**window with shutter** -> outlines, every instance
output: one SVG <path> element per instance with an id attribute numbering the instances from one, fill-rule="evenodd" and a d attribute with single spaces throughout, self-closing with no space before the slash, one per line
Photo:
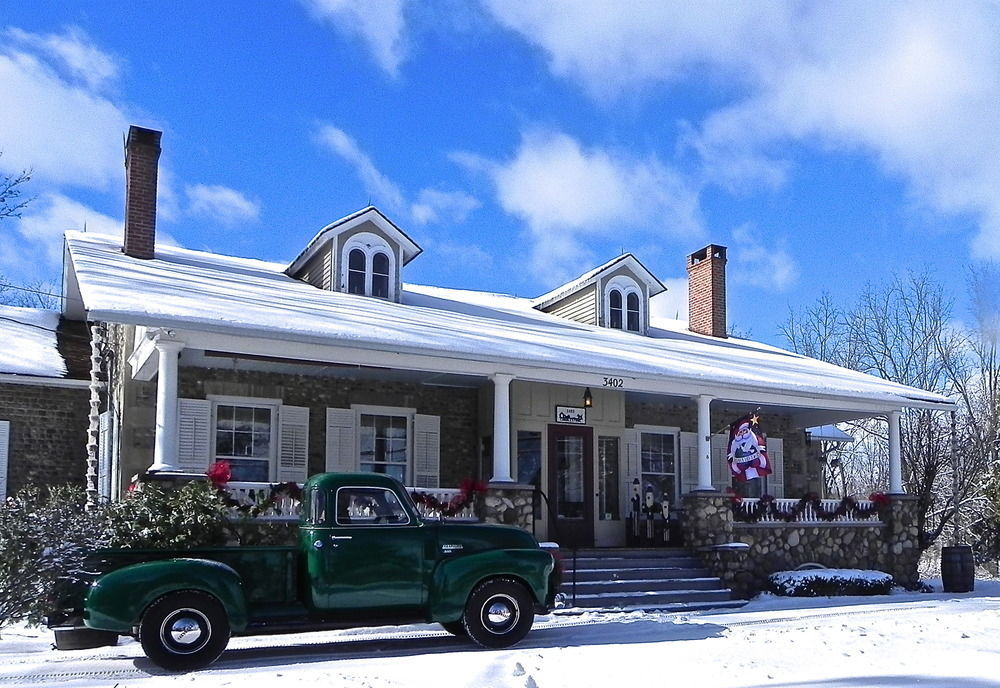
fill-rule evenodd
<path id="1" fill-rule="evenodd" d="M 326 471 L 331 472 L 352 472 L 358 470 L 357 453 L 355 438 L 356 412 L 352 409 L 346 409 L 328 408 L 326 422 Z"/>
<path id="2" fill-rule="evenodd" d="M 414 482 L 414 486 L 422 488 L 439 488 L 440 458 L 440 416 L 416 414 L 414 418 Z"/>
<path id="3" fill-rule="evenodd" d="M 178 450 L 177 465 L 183 472 L 202 473 L 207 469 L 211 461 L 212 419 L 212 401 L 195 399 L 178 399 Z"/>
<path id="4" fill-rule="evenodd" d="M 308 476 L 308 446 L 309 424 L 309 409 L 305 407 L 288 406 L 284 405 L 279 408 L 279 442 L 277 480 L 281 482 L 292 482 L 301 483 L 305 482 Z"/>

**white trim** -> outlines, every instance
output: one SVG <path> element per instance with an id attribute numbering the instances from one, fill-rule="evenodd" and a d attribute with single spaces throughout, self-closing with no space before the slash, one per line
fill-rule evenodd
<path id="1" fill-rule="evenodd" d="M 621 331 L 642 334 L 647 333 L 647 318 L 648 306 L 646 302 L 645 293 L 633 278 L 623 275 L 617 275 L 605 283 L 602 295 L 602 310 L 604 326 L 610 329 L 619 329 L 611 327 L 610 308 L 610 292 L 615 289 L 619 290 L 622 295 L 622 326 Z M 639 329 L 635 331 L 627 329 L 628 320 L 627 299 L 628 295 L 634 293 L 638 296 L 639 304 Z"/>
<path id="2" fill-rule="evenodd" d="M 372 297 L 373 267 L 373 259 L 376 253 L 384 253 L 389 259 L 388 292 L 387 300 L 396 301 L 398 277 L 398 263 L 396 253 L 386 240 L 382 237 L 370 232 L 361 232 L 350 237 L 339 250 L 339 257 L 340 271 L 338 285 L 341 292 L 348 293 L 349 267 L 349 254 L 354 250 L 361 250 L 365 257 L 365 276 L 364 295 Z"/>
<path id="3" fill-rule="evenodd" d="M 90 384 L 90 380 L 62 378 L 38 377 L 27 376 L 18 374 L 0 373 L 0 384 L 7 384 L 41 386 L 59 388 L 89 388 Z"/>

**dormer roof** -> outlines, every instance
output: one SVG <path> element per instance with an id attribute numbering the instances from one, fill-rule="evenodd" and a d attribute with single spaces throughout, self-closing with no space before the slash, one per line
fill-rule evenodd
<path id="1" fill-rule="evenodd" d="M 666 291 L 666 287 L 631 253 L 625 253 L 542 295 L 533 300 L 534 308 L 542 309 L 575 292 L 589 285 L 597 282 L 601 277 L 622 267 L 627 267 L 647 288 L 651 297 Z"/>
<path id="2" fill-rule="evenodd" d="M 319 249 L 340 234 L 347 232 L 367 222 L 371 222 L 399 244 L 402 250 L 403 266 L 422 252 L 422 248 L 417 245 L 411 238 L 374 206 L 369 206 L 363 209 L 331 223 L 320 230 L 307 245 L 303 251 L 292 261 L 286 270 L 286 274 L 293 275 L 306 264 Z"/>

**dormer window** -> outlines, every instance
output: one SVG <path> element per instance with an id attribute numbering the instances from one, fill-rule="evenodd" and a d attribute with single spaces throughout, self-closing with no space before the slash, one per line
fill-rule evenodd
<path id="1" fill-rule="evenodd" d="M 617 276 L 609 281 L 606 285 L 604 293 L 605 301 L 605 321 L 609 328 L 641 333 L 643 329 L 643 295 L 637 283 L 633 280 L 624 276 Z"/>
<path id="2" fill-rule="evenodd" d="M 343 248 L 343 262 L 342 279 L 348 293 L 388 299 L 392 299 L 395 287 L 394 270 L 395 257 L 389 246 L 383 238 L 368 232 L 363 232 L 354 235 L 348 239 Z"/>

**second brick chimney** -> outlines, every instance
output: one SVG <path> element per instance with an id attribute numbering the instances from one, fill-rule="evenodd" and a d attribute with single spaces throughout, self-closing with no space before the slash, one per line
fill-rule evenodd
<path id="1" fill-rule="evenodd" d="M 696 333 L 723 338 L 727 337 L 726 290 L 725 271 L 727 247 L 716 245 L 710 245 L 688 256 L 687 266 L 689 293 L 689 330 Z"/>
<path id="2" fill-rule="evenodd" d="M 157 191 L 158 161 L 161 152 L 160 141 L 162 132 L 139 127 L 132 125 L 129 130 L 125 148 L 126 190 L 124 237 L 123 251 L 127 255 L 142 259 L 154 259 Z"/>

